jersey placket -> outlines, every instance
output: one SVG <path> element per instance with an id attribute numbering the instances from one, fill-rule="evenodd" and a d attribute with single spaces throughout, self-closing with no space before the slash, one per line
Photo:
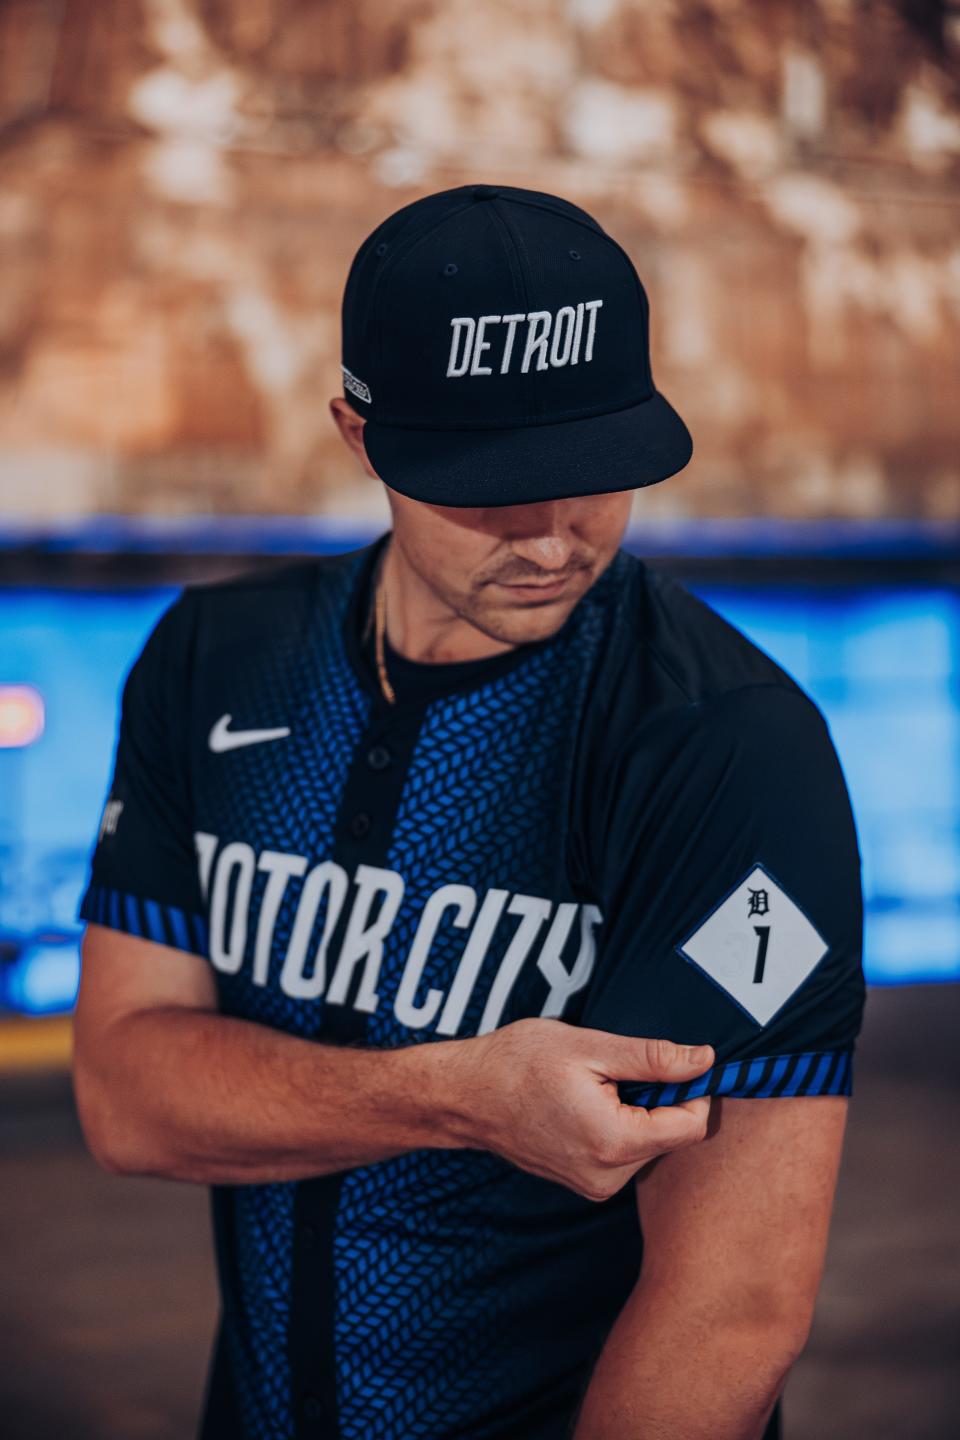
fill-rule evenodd
<path id="1" fill-rule="evenodd" d="M 333 1240 L 341 1189 L 345 1176 L 343 1171 L 299 1182 L 295 1197 L 289 1348 L 293 1411 L 297 1440 L 333 1440 L 338 1435 L 334 1322 L 336 1295 Z M 332 859 L 349 874 L 356 874 L 358 865 L 384 867 L 407 772 L 426 709 L 426 702 L 410 702 L 393 706 L 381 700 L 375 701 L 366 730 L 358 743 L 342 794 L 334 835 Z M 368 1015 L 354 1007 L 365 961 L 357 963 L 341 1005 L 324 1000 L 323 1043 L 348 1044 L 364 1040 Z M 331 937 L 331 953 L 339 955 L 350 913 L 345 906 Z"/>

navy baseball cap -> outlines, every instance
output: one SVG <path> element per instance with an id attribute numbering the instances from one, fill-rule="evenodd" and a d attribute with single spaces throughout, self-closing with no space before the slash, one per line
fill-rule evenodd
<path id="1" fill-rule="evenodd" d="M 426 195 L 389 215 L 361 244 L 349 270 L 342 305 L 342 365 L 345 399 L 366 421 L 362 435 L 371 465 L 387 486 L 414 499 L 450 506 L 497 506 L 629 489 L 656 483 L 683 469 L 692 455 L 692 440 L 683 420 L 653 384 L 649 354 L 649 304 L 630 257 L 587 212 L 558 196 L 507 185 L 473 184 Z"/>

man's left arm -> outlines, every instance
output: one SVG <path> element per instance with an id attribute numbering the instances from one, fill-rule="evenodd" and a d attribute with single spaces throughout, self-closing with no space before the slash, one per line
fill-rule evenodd
<path id="1" fill-rule="evenodd" d="M 707 1138 L 698 1145 L 660 1157 L 640 1171 L 634 1182 L 645 1251 L 639 1280 L 607 1338 L 580 1409 L 573 1440 L 760 1440 L 787 1374 L 806 1343 L 823 1268 L 848 1104 L 845 1096 L 824 1095 L 765 1099 L 714 1097 Z"/>
<path id="2" fill-rule="evenodd" d="M 660 1158 L 633 1176 L 644 1248 L 641 1269 L 628 1302 L 607 1337 L 584 1398 L 574 1440 L 759 1440 L 790 1368 L 806 1342 L 822 1269 L 863 1005 L 861 859 L 848 791 L 826 721 L 808 695 L 779 686 L 748 686 L 656 721 L 618 756 L 612 782 L 600 795 L 601 833 L 591 839 L 600 867 L 604 934 L 580 1023 L 602 1030 L 713 1045 L 716 1063 L 702 1077 L 680 1084 L 617 1083 L 621 1101 L 653 1109 L 707 1094 L 713 1097 L 706 1139 Z"/>

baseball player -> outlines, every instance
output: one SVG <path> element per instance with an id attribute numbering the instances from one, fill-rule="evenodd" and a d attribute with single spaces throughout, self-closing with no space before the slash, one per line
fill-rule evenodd
<path id="1" fill-rule="evenodd" d="M 222 1307 L 200 1427 L 201 1440 L 756 1440 L 779 1436 L 782 1385 L 806 1341 L 822 1268 L 864 998 L 860 853 L 844 778 L 822 713 L 788 673 L 687 589 L 620 547 L 634 490 L 676 474 L 691 458 L 690 433 L 650 376 L 647 297 L 629 257 L 588 213 L 559 197 L 516 187 L 472 185 L 430 194 L 391 214 L 358 249 L 343 300 L 343 394 L 329 403 L 342 437 L 362 466 L 387 484 L 392 528 L 361 549 L 185 589 L 159 620 L 126 679 L 112 782 L 79 915 L 86 921 L 75 1047 L 76 1100 L 91 1151 L 110 1170 L 209 1185 Z"/>

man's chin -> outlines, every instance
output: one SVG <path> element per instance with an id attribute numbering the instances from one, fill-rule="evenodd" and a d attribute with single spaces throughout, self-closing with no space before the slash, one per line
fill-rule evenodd
<path id="1" fill-rule="evenodd" d="M 560 629 L 575 606 L 577 597 L 573 599 L 565 596 L 560 600 L 532 602 L 528 601 L 512 603 L 508 600 L 494 607 L 484 607 L 483 613 L 471 618 L 474 625 L 490 637 L 505 644 L 516 645 L 530 643 L 548 638 Z"/>

